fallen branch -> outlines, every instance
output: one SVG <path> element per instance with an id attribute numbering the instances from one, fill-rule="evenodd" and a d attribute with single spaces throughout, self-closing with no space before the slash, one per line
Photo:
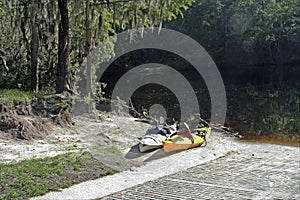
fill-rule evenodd
<path id="1" fill-rule="evenodd" d="M 150 124 L 152 120 L 155 124 L 155 126 L 158 126 L 159 122 L 158 124 L 158 120 L 150 116 L 149 115 L 147 109 L 146 110 L 143 106 L 142 109 L 142 115 L 145 119 L 149 120 L 149 122 Z"/>
<path id="2" fill-rule="evenodd" d="M 100 101 L 112 104 L 112 103 L 117 104 L 123 107 L 128 109 L 133 112 L 136 116 L 140 117 L 142 116 L 141 113 L 140 113 L 137 111 L 136 110 L 133 106 L 130 98 L 129 100 L 130 106 L 127 105 L 120 100 L 114 100 L 103 98 L 99 99 L 92 99 L 92 100 L 97 101 L 101 102 Z"/>
<path id="3" fill-rule="evenodd" d="M 227 134 L 231 134 L 229 135 L 240 138 L 242 137 L 239 132 L 236 132 L 227 127 L 220 125 L 216 126 L 218 125 L 215 125 L 211 124 L 211 126 L 210 124 L 211 128 L 222 132 Z M 218 127 L 219 126 L 221 127 Z"/>
<path id="4" fill-rule="evenodd" d="M 241 138 L 242 137 L 239 133 L 239 132 L 234 131 L 228 127 L 223 126 L 219 124 L 210 124 L 205 120 L 200 117 L 199 116 L 199 121 L 205 123 L 205 125 L 210 126 L 211 128 L 222 132 L 225 133 L 232 135 L 232 136 Z"/>
<path id="5" fill-rule="evenodd" d="M 29 140 L 30 139 L 25 136 L 23 130 L 24 132 L 24 126 L 20 121 L 19 124 L 17 128 L 17 133 L 16 138 L 21 139 Z"/>

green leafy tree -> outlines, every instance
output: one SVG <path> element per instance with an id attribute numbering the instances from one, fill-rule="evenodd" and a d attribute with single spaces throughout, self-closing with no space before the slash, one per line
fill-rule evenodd
<path id="1" fill-rule="evenodd" d="M 59 51 L 59 40 L 58 42 L 60 14 L 57 2 L 48 0 L 33 1 L 25 0 L 4 0 L 0 2 L 0 53 L 0 73 L 1 77 L 0 84 L 2 88 L 21 88 L 27 90 L 41 90 L 51 92 L 62 90 L 55 87 L 56 81 Z M 193 4 L 193 0 L 147 0 L 135 1 L 131 0 L 125 1 L 79 0 L 68 2 L 70 51 L 70 70 L 73 76 L 71 81 L 67 81 L 69 86 L 64 88 L 69 88 L 77 81 L 75 74 L 80 70 L 80 66 L 89 51 L 103 41 L 124 30 L 137 27 L 162 26 L 163 20 L 172 20 L 178 15 L 183 15 L 184 10 Z M 105 59 L 114 53 L 108 51 L 102 52 Z M 89 15 L 88 25 L 86 18 Z M 85 42 L 85 37 L 88 42 Z"/>

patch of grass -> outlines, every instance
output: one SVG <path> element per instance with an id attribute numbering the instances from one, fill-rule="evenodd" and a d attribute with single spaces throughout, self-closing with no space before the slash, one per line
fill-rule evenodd
<path id="1" fill-rule="evenodd" d="M 56 191 L 84 181 L 95 179 L 100 177 L 116 173 L 116 171 L 105 166 L 97 160 L 88 152 L 82 149 L 80 152 L 72 152 L 63 154 L 53 157 L 25 160 L 17 163 L 7 164 L 0 164 L 0 199 L 27 199 L 31 197 L 43 195 L 50 191 Z"/>
<path id="2" fill-rule="evenodd" d="M 2 90 L 0 90 L 0 103 L 13 103 L 15 101 L 22 101 L 28 103 L 30 102 L 33 97 L 42 97 L 43 95 L 41 94 L 24 91 L 15 89 L 10 90 L 6 89 Z"/>
<path id="3" fill-rule="evenodd" d="M 117 146 L 94 146 L 93 149 L 98 151 L 107 152 L 105 153 L 110 153 L 118 155 L 122 155 L 122 153 Z"/>
<path id="4" fill-rule="evenodd" d="M 112 175 L 116 173 L 116 171 L 112 169 L 110 169 L 101 173 L 101 176 L 105 176 Z"/>
<path id="5" fill-rule="evenodd" d="M 31 98 L 32 98 L 32 94 L 29 92 L 27 92 L 19 90 L 10 90 L 4 89 L 6 90 L 0 90 L 0 103 L 11 103 L 15 100 L 19 101 L 30 102 Z"/>

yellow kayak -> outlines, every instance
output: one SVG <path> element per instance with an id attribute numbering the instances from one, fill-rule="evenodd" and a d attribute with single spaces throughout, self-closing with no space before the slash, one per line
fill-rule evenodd
<path id="1" fill-rule="evenodd" d="M 168 138 L 164 141 L 163 142 L 163 147 L 165 152 L 169 152 L 174 151 L 183 150 L 200 146 L 204 143 L 205 143 L 206 139 L 209 135 L 211 131 L 211 128 L 209 127 L 203 127 L 199 130 L 198 128 L 197 133 L 191 133 L 191 131 L 189 130 L 178 132 L 178 134 L 173 135 Z"/>

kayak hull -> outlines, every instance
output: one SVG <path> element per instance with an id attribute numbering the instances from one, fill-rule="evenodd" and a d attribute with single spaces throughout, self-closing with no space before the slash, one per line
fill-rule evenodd
<path id="1" fill-rule="evenodd" d="M 141 138 L 139 140 L 139 150 L 140 152 L 144 152 L 154 150 L 163 147 L 163 141 L 168 138 L 164 135 L 160 134 L 156 133 L 158 134 L 147 134 Z"/>
<path id="2" fill-rule="evenodd" d="M 202 135 L 195 134 L 193 133 L 191 134 L 194 140 L 193 144 L 191 140 L 191 139 L 184 135 L 174 135 L 168 138 L 167 140 L 163 141 L 163 148 L 165 152 L 170 152 L 175 151 L 184 150 L 200 146 L 205 143 L 205 137 L 207 137 L 210 133 L 211 129 L 210 128 L 206 128 L 206 132 L 207 132 L 206 136 Z"/>
<path id="3" fill-rule="evenodd" d="M 204 143 L 204 138 L 196 135 L 194 134 L 192 134 L 192 135 L 194 139 L 194 143 L 192 143 L 190 139 L 184 136 L 177 136 L 172 137 L 167 140 L 163 142 L 163 147 L 165 152 L 169 152 L 183 150 L 200 146 Z"/>
<path id="4" fill-rule="evenodd" d="M 141 144 L 140 142 L 139 147 L 139 151 L 143 153 L 144 152 L 145 152 L 161 148 L 163 145 L 162 144 L 160 145 L 151 145 Z"/>

